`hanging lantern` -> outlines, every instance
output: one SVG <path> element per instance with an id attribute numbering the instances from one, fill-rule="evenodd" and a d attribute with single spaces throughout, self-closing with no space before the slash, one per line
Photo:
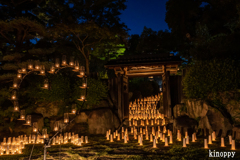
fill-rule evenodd
<path id="1" fill-rule="evenodd" d="M 16 78 L 14 78 L 13 83 L 13 88 L 16 89 L 18 88 L 18 79 Z"/>
<path id="2" fill-rule="evenodd" d="M 26 74 L 27 72 L 26 68 L 22 68 L 21 71 L 22 74 Z"/>
<path id="3" fill-rule="evenodd" d="M 79 70 L 79 62 L 77 61 L 75 61 L 75 66 L 73 70 L 74 72 L 78 72 Z"/>
<path id="4" fill-rule="evenodd" d="M 69 121 L 69 117 L 68 113 L 64 113 L 64 123 L 68 123 Z"/>
<path id="5" fill-rule="evenodd" d="M 11 99 L 13 100 L 17 100 L 17 92 L 18 91 L 14 90 L 13 89 Z"/>
<path id="6" fill-rule="evenodd" d="M 55 63 L 55 67 L 58 68 L 60 67 L 60 62 L 59 58 L 56 58 Z"/>
<path id="7" fill-rule="evenodd" d="M 20 113 L 20 119 L 18 120 L 25 120 L 25 110 L 21 110 Z"/>
<path id="8" fill-rule="evenodd" d="M 72 112 L 70 113 L 75 114 L 76 114 L 76 104 L 72 104 Z"/>
<path id="9" fill-rule="evenodd" d="M 53 74 L 55 71 L 55 66 L 53 64 L 50 68 L 50 71 L 47 71 L 51 74 Z"/>
<path id="10" fill-rule="evenodd" d="M 44 86 L 41 88 L 45 89 L 49 89 L 49 84 L 48 79 L 45 79 L 44 82 Z"/>
<path id="11" fill-rule="evenodd" d="M 31 115 L 27 115 L 26 118 L 26 125 L 31 125 Z"/>
<path id="12" fill-rule="evenodd" d="M 38 123 L 37 122 L 33 122 L 33 132 L 37 132 L 38 130 Z"/>
<path id="13" fill-rule="evenodd" d="M 36 61 L 35 64 L 35 70 L 40 70 L 40 68 L 39 61 Z"/>
<path id="14" fill-rule="evenodd" d="M 82 84 L 83 85 L 79 87 L 82 88 L 84 89 L 87 88 L 87 79 L 85 77 Z"/>
<path id="15" fill-rule="evenodd" d="M 59 121 L 56 121 L 54 124 L 54 131 L 58 131 L 59 129 Z"/>
<path id="16" fill-rule="evenodd" d="M 14 112 L 18 112 L 19 110 L 19 106 L 18 101 L 14 101 Z"/>
<path id="17" fill-rule="evenodd" d="M 48 128 L 44 128 L 43 130 L 42 128 L 42 135 L 44 139 L 47 138 L 48 138 L 47 129 Z"/>
<path id="18" fill-rule="evenodd" d="M 21 75 L 22 71 L 20 68 L 18 71 L 17 78 L 21 79 L 22 77 L 22 73 Z"/>
<path id="19" fill-rule="evenodd" d="M 66 56 L 67 55 L 63 55 L 62 58 L 62 66 L 66 66 L 67 65 Z"/>
<path id="20" fill-rule="evenodd" d="M 45 75 L 45 66 L 43 64 L 40 68 L 40 74 L 38 75 Z"/>
<path id="21" fill-rule="evenodd" d="M 69 65 L 72 67 L 74 67 L 74 57 L 72 55 L 70 58 Z"/>
<path id="22" fill-rule="evenodd" d="M 80 66 L 79 68 L 80 72 L 79 76 L 78 74 L 77 76 L 81 78 L 85 76 L 85 67 L 84 66 Z"/>
<path id="23" fill-rule="evenodd" d="M 82 101 L 86 101 L 86 96 L 85 98 L 86 93 L 85 95 L 86 92 L 86 89 L 83 89 L 81 94 L 80 99 L 77 100 Z"/>
<path id="24" fill-rule="evenodd" d="M 31 70 L 35 68 L 33 68 L 33 64 L 32 60 L 29 60 L 28 63 L 28 69 Z"/>

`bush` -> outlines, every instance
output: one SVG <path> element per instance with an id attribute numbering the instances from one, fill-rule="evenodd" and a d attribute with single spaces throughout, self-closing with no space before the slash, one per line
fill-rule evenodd
<path id="1" fill-rule="evenodd" d="M 203 99 L 207 99 L 210 94 L 217 94 L 220 92 L 229 91 L 233 91 L 238 89 L 240 85 L 240 66 L 238 61 L 229 59 L 225 59 L 227 60 L 221 60 L 201 61 L 197 62 L 187 68 L 187 72 L 186 75 L 183 80 L 184 92 L 186 97 L 189 98 Z"/>

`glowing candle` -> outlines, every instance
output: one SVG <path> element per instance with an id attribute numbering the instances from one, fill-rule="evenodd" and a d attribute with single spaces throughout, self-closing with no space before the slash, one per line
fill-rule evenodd
<path id="1" fill-rule="evenodd" d="M 229 135 L 229 143 L 231 146 L 232 142 L 232 137 L 233 136 Z"/>
<path id="2" fill-rule="evenodd" d="M 153 144 L 153 148 L 157 148 L 156 143 L 156 139 L 154 139 Z"/>
<path id="3" fill-rule="evenodd" d="M 192 137 L 192 142 L 195 142 L 195 134 L 193 132 Z"/>

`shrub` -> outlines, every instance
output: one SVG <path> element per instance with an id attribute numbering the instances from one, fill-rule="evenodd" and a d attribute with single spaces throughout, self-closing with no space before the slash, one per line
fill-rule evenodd
<path id="1" fill-rule="evenodd" d="M 203 99 L 207 99 L 210 94 L 217 94 L 220 92 L 237 90 L 239 88 L 240 84 L 240 66 L 238 62 L 239 61 L 228 59 L 224 60 L 219 60 L 201 61 L 197 62 L 189 67 L 187 69 L 186 75 L 183 80 L 184 92 L 186 97 L 189 98 Z"/>

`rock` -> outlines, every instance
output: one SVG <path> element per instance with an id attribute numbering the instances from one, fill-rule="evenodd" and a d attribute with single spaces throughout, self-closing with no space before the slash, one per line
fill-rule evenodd
<path id="1" fill-rule="evenodd" d="M 77 123 L 87 122 L 88 120 L 88 115 L 84 112 L 80 112 L 79 116 L 78 114 L 75 120 L 76 124 Z"/>
<path id="2" fill-rule="evenodd" d="M 187 108 L 185 104 L 178 104 L 176 105 L 175 105 L 173 109 L 174 117 L 176 117 L 176 118 L 184 115 L 188 115 L 187 114 L 186 110 L 187 112 Z"/>
<path id="3" fill-rule="evenodd" d="M 177 133 L 177 130 L 180 130 L 182 134 L 183 135 L 184 135 L 186 131 L 193 132 L 194 132 L 194 131 L 197 127 L 198 124 L 196 120 L 189 117 L 185 115 L 174 119 L 173 122 L 173 132 L 176 133 Z"/>
<path id="4" fill-rule="evenodd" d="M 206 115 L 208 111 L 208 107 L 209 107 L 204 101 L 196 100 L 187 100 L 186 103 L 187 111 L 187 115 L 191 118 L 195 118 L 202 117 L 206 116 Z"/>
<path id="5" fill-rule="evenodd" d="M 232 134 L 233 139 L 235 139 L 239 140 L 240 138 L 240 126 L 235 126 L 237 127 L 233 127 L 232 132 L 233 136 Z"/>
<path id="6" fill-rule="evenodd" d="M 208 111 L 206 116 L 208 120 L 202 121 L 205 124 L 202 124 L 202 125 L 206 126 L 211 134 L 214 129 L 216 131 L 216 135 L 218 135 L 223 137 L 227 136 L 227 132 L 231 130 L 232 130 L 232 126 L 228 119 L 225 117 L 223 115 L 218 109 L 211 107 L 209 107 Z M 200 121 L 199 126 L 201 126 L 201 120 Z M 222 131 L 222 134 L 220 135 L 219 132 Z"/>
<path id="7" fill-rule="evenodd" d="M 240 125 L 240 106 L 239 102 L 235 101 L 232 100 L 231 102 L 230 100 L 226 106 L 226 108 L 228 112 L 231 116 L 233 120 L 235 125 Z"/>
<path id="8" fill-rule="evenodd" d="M 57 116 L 60 108 L 59 105 L 60 104 L 49 103 L 47 104 L 41 104 L 41 106 L 39 106 L 35 109 L 35 113 L 38 113 L 43 115 L 43 117 L 48 117 L 48 118 L 52 116 Z"/>
<path id="9" fill-rule="evenodd" d="M 116 129 L 120 124 L 118 117 L 114 114 L 112 110 L 108 108 L 103 108 L 95 110 L 91 111 L 88 117 L 89 133 L 92 134 L 106 134 L 106 131 L 110 129 Z"/>

